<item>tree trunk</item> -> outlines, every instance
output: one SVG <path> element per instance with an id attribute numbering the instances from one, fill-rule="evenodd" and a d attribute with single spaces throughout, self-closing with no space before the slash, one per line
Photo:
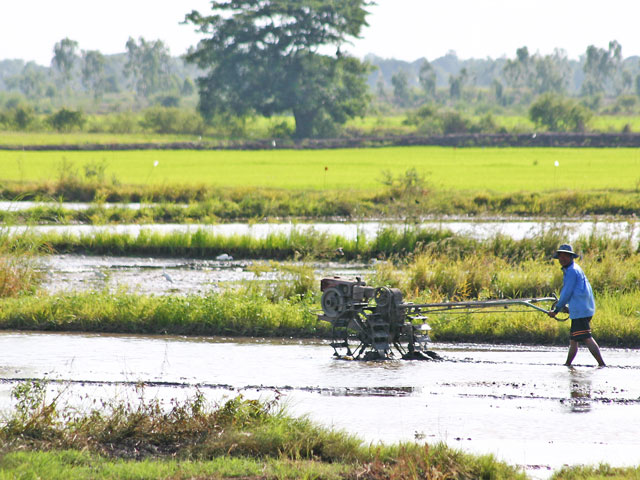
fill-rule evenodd
<path id="1" fill-rule="evenodd" d="M 308 111 L 302 111 L 295 108 L 293 112 L 295 121 L 295 128 L 294 137 L 297 139 L 311 138 L 313 135 L 313 131 L 314 121 L 316 117 L 317 113 Z"/>

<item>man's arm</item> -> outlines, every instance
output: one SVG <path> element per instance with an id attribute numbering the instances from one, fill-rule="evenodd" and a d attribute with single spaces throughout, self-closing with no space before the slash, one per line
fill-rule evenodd
<path id="1" fill-rule="evenodd" d="M 556 314 L 562 310 L 562 308 L 566 306 L 571 298 L 577 281 L 577 275 L 576 271 L 572 269 L 568 269 L 564 275 L 563 284 L 560 297 L 556 305 L 554 310 Z"/>

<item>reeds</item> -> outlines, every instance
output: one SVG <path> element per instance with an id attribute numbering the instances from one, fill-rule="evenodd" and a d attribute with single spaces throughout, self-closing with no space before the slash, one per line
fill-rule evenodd
<path id="1" fill-rule="evenodd" d="M 354 239 L 312 229 L 294 228 L 285 233 L 271 233 L 261 239 L 249 234 L 223 235 L 201 228 L 186 232 L 158 233 L 142 228 L 138 235 L 114 233 L 102 229 L 90 234 L 50 233 L 40 234 L 28 231 L 22 234 L 22 240 L 34 245 L 45 245 L 57 252 L 102 255 L 186 256 L 193 258 L 212 258 L 221 253 L 227 253 L 237 258 L 257 258 L 278 260 L 308 258 L 338 260 L 393 259 L 396 263 L 411 262 L 417 255 L 429 254 L 448 258 L 452 261 L 472 256 L 502 258 L 511 265 L 529 260 L 549 259 L 559 244 L 563 243 L 566 236 L 562 229 L 553 229 L 518 241 L 503 235 L 496 235 L 484 240 L 455 234 L 445 228 L 422 228 L 416 226 L 407 225 L 401 228 L 393 227 L 382 227 L 373 238 L 369 238 L 360 230 Z M 606 255 L 626 261 L 640 252 L 631 235 L 621 238 L 614 238 L 593 234 L 576 239 L 574 243 L 587 258 L 599 264 Z"/>
<path id="2" fill-rule="evenodd" d="M 0 312 L 0 329 L 63 331 L 110 332 L 154 334 L 260 336 L 281 337 L 289 336 L 302 337 L 325 336 L 329 330 L 325 322 L 318 322 L 310 310 L 315 307 L 310 300 L 291 300 L 281 299 L 274 303 L 256 289 L 251 289 L 199 296 L 145 296 L 125 293 L 111 294 L 106 292 L 72 293 L 54 296 L 42 295 L 3 300 Z"/>

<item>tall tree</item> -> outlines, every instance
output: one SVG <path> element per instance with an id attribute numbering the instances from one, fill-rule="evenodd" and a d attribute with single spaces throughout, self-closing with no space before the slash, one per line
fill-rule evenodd
<path id="1" fill-rule="evenodd" d="M 570 70 L 568 59 L 565 51 L 556 49 L 553 55 L 547 55 L 543 56 L 535 55 L 533 58 L 533 67 L 534 71 L 530 78 L 529 84 L 534 92 L 540 94 L 548 92 L 563 93 L 567 87 Z"/>
<path id="2" fill-rule="evenodd" d="M 462 68 L 457 76 L 451 75 L 449 77 L 449 91 L 451 99 L 461 99 L 462 95 L 465 84 L 468 78 L 468 73 L 466 68 Z"/>
<path id="3" fill-rule="evenodd" d="M 432 65 L 425 59 L 424 59 L 420 67 L 418 78 L 419 82 L 428 98 L 435 98 L 436 93 L 437 77 L 436 73 Z"/>
<path id="4" fill-rule="evenodd" d="M 78 42 L 65 37 L 64 39 L 54 45 L 54 55 L 52 59 L 52 64 L 61 74 L 65 84 L 71 81 L 73 69 L 76 63 L 78 56 L 77 54 Z"/>
<path id="5" fill-rule="evenodd" d="M 622 61 L 622 47 L 616 40 L 609 42 L 607 50 L 596 47 L 592 45 L 588 46 L 586 53 L 586 60 L 583 68 L 585 75 L 585 79 L 582 86 L 582 93 L 588 95 L 592 95 L 605 92 L 608 87 L 612 87 L 615 82 L 615 77 Z"/>
<path id="6" fill-rule="evenodd" d="M 364 113 L 369 101 L 365 76 L 369 69 L 368 65 L 342 53 L 340 48 L 351 38 L 357 38 L 366 22 L 368 0 L 323 1 L 319 0 L 229 0 L 213 2 L 210 16 L 194 11 L 186 15 L 185 22 L 195 25 L 198 31 L 208 36 L 187 54 L 187 60 L 208 71 L 207 75 L 198 79 L 200 99 L 199 108 L 205 118 L 228 114 L 242 116 L 256 112 L 266 116 L 284 112 L 292 112 L 296 121 L 296 137 L 307 137 L 329 133 L 332 126 Z M 330 48 L 336 48 L 335 56 L 320 52 L 321 47 L 323 52 Z"/>
<path id="7" fill-rule="evenodd" d="M 516 58 L 512 60 L 510 59 L 506 61 L 503 71 L 507 83 L 513 88 L 519 88 L 526 85 L 530 76 L 532 59 L 526 46 L 516 49 Z"/>
<path id="8" fill-rule="evenodd" d="M 101 52 L 94 50 L 82 51 L 82 82 L 85 87 L 93 92 L 94 98 L 100 98 L 104 92 L 106 83 L 104 78 L 105 58 Z"/>
<path id="9" fill-rule="evenodd" d="M 516 50 L 516 58 L 507 60 L 503 68 L 503 75 L 508 85 L 519 91 L 529 91 L 538 94 L 549 92 L 562 93 L 566 88 L 568 80 L 570 69 L 566 53 L 562 50 L 556 49 L 552 55 L 542 56 L 538 54 L 530 55 L 528 48 L 524 46 Z"/>
<path id="10" fill-rule="evenodd" d="M 43 96 L 47 88 L 47 79 L 45 73 L 45 67 L 38 66 L 35 62 L 29 62 L 24 67 L 21 73 L 8 78 L 5 81 L 8 87 L 18 89 L 28 98 L 37 98 Z"/>
<path id="11" fill-rule="evenodd" d="M 137 43 L 131 36 L 126 43 L 127 55 L 127 62 L 125 66 L 125 74 L 132 79 L 136 92 L 143 97 L 148 97 L 163 90 L 170 88 L 173 80 L 171 73 L 171 58 L 168 47 L 161 40 L 147 41 L 141 36 Z"/>
<path id="12" fill-rule="evenodd" d="M 411 92 L 409 88 L 409 85 L 407 73 L 403 70 L 400 70 L 392 76 L 391 81 L 393 88 L 394 102 L 401 107 L 407 107 L 411 102 Z"/>

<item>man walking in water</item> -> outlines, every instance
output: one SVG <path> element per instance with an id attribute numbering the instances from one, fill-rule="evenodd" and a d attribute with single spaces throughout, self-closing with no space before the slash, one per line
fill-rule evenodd
<path id="1" fill-rule="evenodd" d="M 591 286 L 586 276 L 582 270 L 573 260 L 580 256 L 574 252 L 572 246 L 568 244 L 563 244 L 558 249 L 553 257 L 558 259 L 563 271 L 563 284 L 560 297 L 553 311 L 549 311 L 548 315 L 553 318 L 568 304 L 571 321 L 570 336 L 570 345 L 565 365 L 570 366 L 577 353 L 578 347 L 578 342 L 584 342 L 600 367 L 605 367 L 598 345 L 591 335 L 590 321 L 595 312 L 595 303 Z"/>

